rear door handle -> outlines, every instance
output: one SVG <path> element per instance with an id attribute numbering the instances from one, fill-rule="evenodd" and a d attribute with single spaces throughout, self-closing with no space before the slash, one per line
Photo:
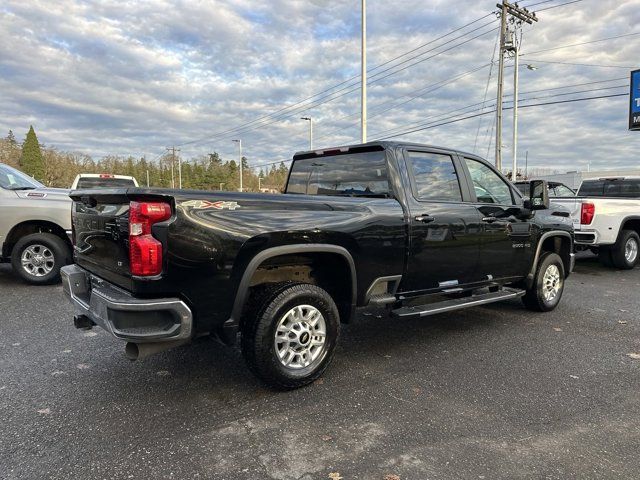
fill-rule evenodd
<path id="1" fill-rule="evenodd" d="M 430 223 L 434 221 L 436 219 L 428 214 L 423 214 L 414 217 L 416 221 L 426 223 Z"/>
<path id="2" fill-rule="evenodd" d="M 489 217 L 484 217 L 483 216 L 482 221 L 488 223 L 492 223 L 498 220 L 497 218 L 492 216 L 487 216 Z"/>

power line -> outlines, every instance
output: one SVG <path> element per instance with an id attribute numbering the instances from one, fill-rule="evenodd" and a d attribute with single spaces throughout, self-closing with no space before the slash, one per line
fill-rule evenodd
<path id="1" fill-rule="evenodd" d="M 270 118 L 279 113 L 296 107 L 314 98 L 331 91 L 356 79 L 360 78 L 360 75 L 356 75 L 345 80 L 322 91 L 305 98 L 291 105 L 280 108 L 269 114 L 264 115 L 258 118 L 240 125 L 236 127 L 215 133 L 211 135 L 179 144 L 179 146 L 189 145 L 201 142 L 226 133 L 234 132 L 241 128 L 254 124 L 266 119 Z M 372 72 L 394 61 L 434 43 L 479 22 L 492 15 L 488 14 L 481 17 L 438 37 L 396 57 L 368 70 L 367 72 Z M 432 49 L 415 56 L 414 58 L 434 50 Z M 465 36 L 479 29 L 476 29 L 461 36 Z M 390 68 L 395 68 L 400 63 Z M 484 28 L 486 24 L 478 28 Z M 377 75 L 384 72 L 378 72 Z M 344 88 L 349 88 L 351 85 Z"/>
<path id="2" fill-rule="evenodd" d="M 640 31 L 632 33 L 603 38 L 595 40 L 583 42 L 572 44 L 564 45 L 551 48 L 539 50 L 531 52 L 520 54 L 520 56 L 530 55 L 567 48 L 591 44 L 616 39 L 640 35 Z"/>
<path id="3" fill-rule="evenodd" d="M 495 113 L 495 108 L 494 110 L 483 112 L 468 116 L 436 124 L 399 133 L 380 138 L 377 140 L 383 140 L 432 128 L 453 123 L 460 121 L 478 117 L 479 116 Z M 598 96 L 574 99 L 539 103 L 519 106 L 522 108 L 529 108 L 533 107 L 569 103 L 601 99 L 619 97 L 624 96 L 628 96 L 628 93 L 621 93 L 619 94 L 604 95 Z M 504 107 L 505 111 L 514 107 Z"/>
<path id="4" fill-rule="evenodd" d="M 568 5 L 580 2 L 583 0 L 574 0 L 572 1 L 567 2 L 560 4 L 551 6 L 541 9 L 537 10 L 537 12 L 540 12 Z"/>
<path id="5" fill-rule="evenodd" d="M 264 123 L 232 130 L 234 136 L 253 130 L 257 128 L 262 128 L 280 121 L 285 118 L 295 116 L 301 111 L 310 109 L 335 100 L 360 89 L 357 83 L 354 83 L 325 96 L 320 98 L 314 103 L 298 107 L 288 112 L 273 117 L 271 120 Z M 372 84 L 396 74 L 418 64 L 438 56 L 460 46 L 470 42 L 493 31 L 493 28 L 473 37 L 434 54 L 426 58 L 421 59 L 396 71 L 387 74 L 381 77 L 373 78 L 387 70 L 372 75 L 373 80 L 369 81 L 368 84 Z M 232 135 L 230 133 L 209 136 L 207 139 L 192 142 L 190 143 L 210 143 Z M 424 54 L 446 45 L 451 41 L 422 53 Z M 453 40 L 456 40 L 467 35 L 472 32 L 469 32 Z M 484 25 L 481 28 L 485 27 L 494 21 Z M 344 92 L 337 95 L 340 92 Z"/>
<path id="6" fill-rule="evenodd" d="M 495 42 L 491 59 L 491 64 L 485 88 L 483 99 L 482 109 L 484 109 L 492 76 L 496 53 L 498 45 L 500 38 L 500 34 L 499 32 Z M 479 120 L 477 128 L 475 137 L 474 142 L 473 152 L 475 152 L 480 131 L 482 123 L 482 119 Z"/>
<path id="7" fill-rule="evenodd" d="M 561 61 L 556 61 L 537 59 L 533 59 L 529 58 L 528 61 L 534 63 L 539 63 L 556 64 L 576 66 L 594 67 L 609 68 L 617 68 L 629 70 L 636 67 L 631 66 L 613 65 L 602 64 L 582 63 L 565 62 Z"/>

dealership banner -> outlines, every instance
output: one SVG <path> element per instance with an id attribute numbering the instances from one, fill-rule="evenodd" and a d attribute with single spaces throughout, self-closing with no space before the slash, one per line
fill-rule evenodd
<path id="1" fill-rule="evenodd" d="M 629 130 L 640 130 L 640 70 L 631 71 L 630 92 L 630 99 L 629 122 Z"/>

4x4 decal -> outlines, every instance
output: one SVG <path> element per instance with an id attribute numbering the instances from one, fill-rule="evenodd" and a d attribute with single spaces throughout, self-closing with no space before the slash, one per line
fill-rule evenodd
<path id="1" fill-rule="evenodd" d="M 192 207 L 196 209 L 211 209 L 221 210 L 225 209 L 234 210 L 241 207 L 238 203 L 234 201 L 219 201 L 197 200 L 191 200 L 180 203 L 182 207 Z"/>

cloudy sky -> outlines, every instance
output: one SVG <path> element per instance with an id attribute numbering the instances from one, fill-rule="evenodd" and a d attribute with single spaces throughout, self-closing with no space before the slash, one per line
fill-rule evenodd
<path id="1" fill-rule="evenodd" d="M 42 143 L 61 149 L 87 153 L 97 158 L 110 154 L 158 157 L 167 145 L 179 145 L 184 158 L 215 151 L 227 159 L 234 155 L 233 139 L 240 138 L 251 166 L 277 161 L 307 147 L 307 123 L 299 119 L 308 115 L 314 120 L 314 148 L 359 141 L 360 0 L 220 0 L 173 2 L 158 0 L 137 1 L 3 0 L 0 4 L 0 135 L 12 129 L 21 140 L 32 123 Z M 493 109 L 497 69 L 491 66 L 498 29 L 494 0 L 407 0 L 395 1 L 368 0 L 369 140 L 387 137 L 459 148 L 493 159 L 492 114 L 446 123 Z M 629 70 L 640 65 L 640 32 L 640 0 L 577 0 L 522 0 L 520 4 L 538 12 L 539 22 L 522 30 L 520 106 L 628 93 Z M 520 108 L 519 152 L 529 151 L 529 166 L 568 170 L 590 167 L 600 169 L 639 166 L 640 132 L 628 132 L 628 95 L 593 100 Z M 511 160 L 511 110 L 505 110 L 505 163 Z M 512 94 L 513 61 L 507 61 L 505 95 Z"/>

